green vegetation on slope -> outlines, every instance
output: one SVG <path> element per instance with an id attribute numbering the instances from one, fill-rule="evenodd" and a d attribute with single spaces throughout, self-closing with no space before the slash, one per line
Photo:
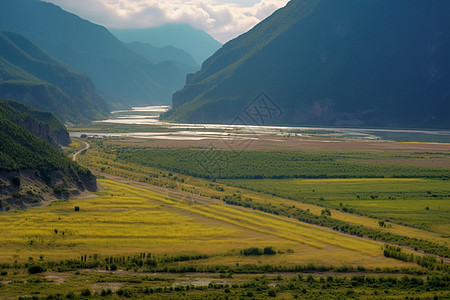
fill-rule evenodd
<path id="1" fill-rule="evenodd" d="M 450 109 L 450 100 L 447 87 L 450 83 L 450 43 L 443 28 L 450 27 L 450 21 L 446 12 L 450 10 L 450 1 L 440 0 L 431 2 L 402 0 L 393 2 L 388 0 L 363 1 L 353 0 L 344 2 L 325 0 L 293 0 L 249 31 L 226 44 L 204 63 L 201 70 L 189 78 L 184 89 L 174 94 L 173 107 L 165 116 L 171 120 L 195 123 L 232 123 L 238 116 L 240 121 L 254 126 L 255 122 L 245 115 L 258 105 L 261 115 L 271 115 L 271 111 L 265 109 L 263 102 L 250 104 L 263 90 L 284 113 L 279 117 L 267 118 L 263 122 L 271 124 L 382 127 L 450 128 L 448 113 Z"/>
<path id="2" fill-rule="evenodd" d="M 20 101 L 38 109 L 52 112 L 63 121 L 75 123 L 85 122 L 89 120 L 98 119 L 106 117 L 108 108 L 101 97 L 96 93 L 95 88 L 90 79 L 58 61 L 25 37 L 13 32 L 0 30 L 0 95 L 4 98 Z"/>
<path id="3" fill-rule="evenodd" d="M 55 149 L 49 144 L 39 139 L 23 128 L 22 128 L 5 118 L 1 117 L 0 121 L 1 125 L 0 140 L 2 141 L 0 147 L 0 169 L 9 171 L 30 168 L 47 175 L 51 170 L 60 168 L 65 169 L 74 168 L 76 165 L 68 163 L 71 161 L 61 153 Z"/>
<path id="4" fill-rule="evenodd" d="M 76 183 L 83 183 L 78 175 L 92 177 L 89 171 L 79 166 L 49 144 L 45 142 L 33 135 L 27 130 L 17 125 L 3 116 L 0 116 L 1 127 L 0 136 L 1 143 L 0 146 L 0 170 L 13 171 L 24 169 L 34 169 L 42 179 L 51 181 L 50 173 L 55 170 L 63 170 L 69 178 L 76 181 Z"/>
<path id="5" fill-rule="evenodd" d="M 75 69 L 88 75 L 95 85 L 96 89 L 112 103 L 118 103 L 122 106 L 161 104 L 169 103 L 173 92 L 182 87 L 185 82 L 185 77 L 181 76 L 176 66 L 170 62 L 159 64 L 153 64 L 129 49 L 106 29 L 102 26 L 94 24 L 62 9 L 54 4 L 35 0 L 0 1 L 0 26 L 24 34 L 57 59 Z"/>
<path id="6" fill-rule="evenodd" d="M 70 138 L 66 128 L 64 126 L 52 113 L 40 111 L 34 109 L 24 104 L 14 101 L 0 99 L 0 112 L 1 116 L 26 129 L 36 136 L 49 143 L 56 148 L 63 146 L 68 146 L 70 143 Z"/>
<path id="7" fill-rule="evenodd" d="M 42 139 L 34 135 L 24 127 L 31 124 L 42 133 L 47 129 L 47 137 L 56 142 L 49 131 L 50 127 L 58 127 L 55 116 L 49 116 L 44 113 L 37 112 L 21 104 L 1 100 L 0 107 L 0 210 L 7 210 L 13 207 L 22 207 L 28 202 L 36 204 L 42 201 L 48 201 L 47 196 L 58 196 L 68 196 L 73 190 L 82 191 L 87 190 L 96 191 L 96 180 L 90 171 L 78 165 L 61 152 Z M 31 114 L 45 116 L 49 123 L 42 123 Z"/>

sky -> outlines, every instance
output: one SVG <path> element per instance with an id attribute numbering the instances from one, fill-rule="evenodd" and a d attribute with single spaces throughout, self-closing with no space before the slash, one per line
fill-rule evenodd
<path id="1" fill-rule="evenodd" d="M 56 4 L 64 9 L 92 22 L 113 29 L 131 29 L 155 27 L 169 23 L 187 23 L 196 28 L 206 31 L 220 42 L 224 43 L 248 30 L 278 9 L 286 5 L 289 0 L 190 0 L 186 1 L 178 0 L 43 0 Z"/>

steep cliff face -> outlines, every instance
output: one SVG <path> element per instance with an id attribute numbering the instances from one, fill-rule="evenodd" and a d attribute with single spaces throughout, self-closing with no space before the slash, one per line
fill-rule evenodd
<path id="1" fill-rule="evenodd" d="M 70 137 L 68 131 L 64 129 L 60 129 L 55 131 L 51 130 L 50 125 L 48 124 L 44 124 L 35 119 L 29 118 L 23 120 L 18 120 L 16 124 L 26 129 L 34 135 L 47 142 L 59 150 L 63 146 L 68 146 L 71 142 Z"/>

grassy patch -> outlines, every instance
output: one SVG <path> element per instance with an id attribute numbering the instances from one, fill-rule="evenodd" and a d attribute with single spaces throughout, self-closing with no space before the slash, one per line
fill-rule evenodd
<path id="1" fill-rule="evenodd" d="M 233 185 L 306 203 L 316 204 L 345 211 L 361 213 L 388 221 L 383 224 L 389 226 L 389 220 L 402 224 L 406 224 L 433 231 L 447 237 L 450 236 L 450 229 L 444 225 L 449 223 L 450 207 L 450 194 L 449 181 L 445 180 L 415 179 L 326 179 L 308 180 L 302 179 L 264 180 L 229 180 L 225 182 Z"/>
<path id="2" fill-rule="evenodd" d="M 105 153 L 114 154 L 120 159 L 133 163 L 166 169 L 170 171 L 208 179 L 256 179 L 311 178 L 315 179 L 319 178 L 441 178 L 448 179 L 450 175 L 450 169 L 396 165 L 382 165 L 377 161 L 384 156 L 373 153 L 357 153 L 353 152 L 335 153 L 316 151 L 235 151 L 178 149 L 172 150 L 159 150 L 136 149 L 125 147 L 105 146 L 101 142 L 99 145 Z M 359 160 L 376 161 L 373 163 L 360 163 Z M 410 158 L 415 154 L 410 154 Z"/>

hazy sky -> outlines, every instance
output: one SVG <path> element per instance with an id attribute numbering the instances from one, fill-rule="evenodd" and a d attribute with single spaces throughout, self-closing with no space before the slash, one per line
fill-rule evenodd
<path id="1" fill-rule="evenodd" d="M 92 22 L 103 25 L 109 28 L 142 28 L 153 27 L 169 23 L 188 23 L 195 27 L 206 31 L 219 41 L 223 43 L 247 31 L 278 8 L 285 6 L 288 0 L 190 0 L 186 1 L 178 0 L 43 0 L 59 5 L 64 9 Z"/>

